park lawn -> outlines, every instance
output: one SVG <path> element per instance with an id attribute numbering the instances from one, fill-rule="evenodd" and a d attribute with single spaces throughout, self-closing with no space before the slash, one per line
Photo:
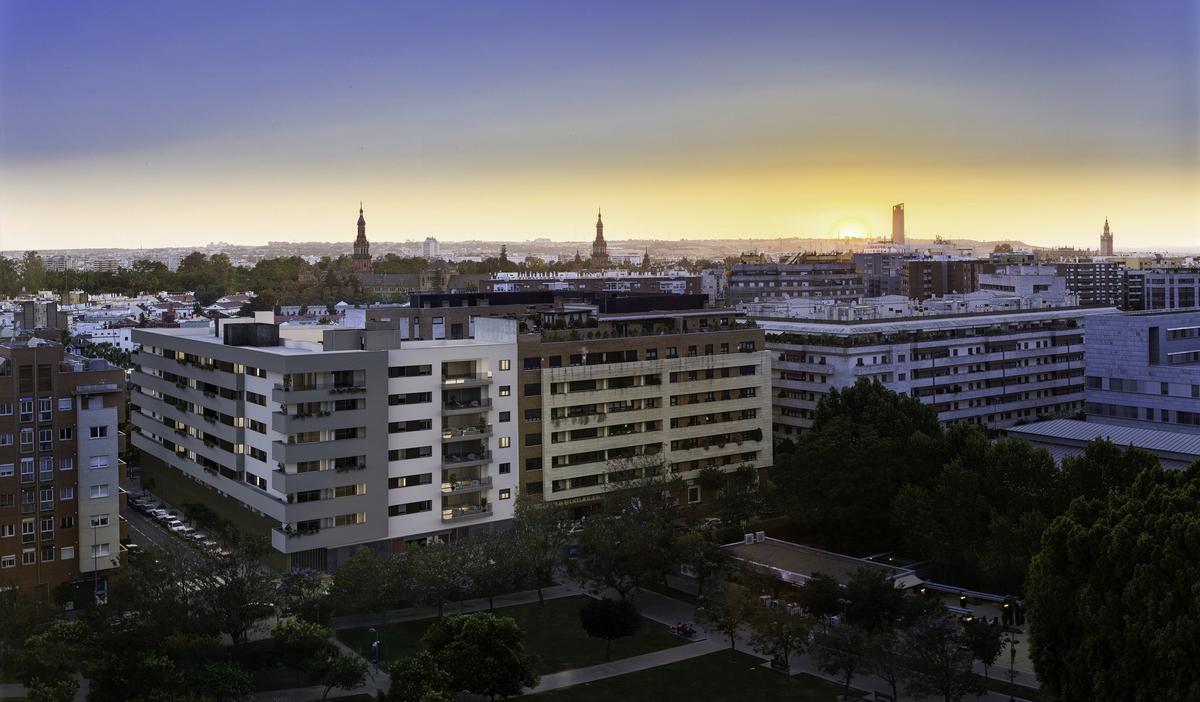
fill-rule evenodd
<path id="1" fill-rule="evenodd" d="M 260 640 L 234 646 L 228 649 L 230 659 L 242 665 L 252 675 L 255 692 L 262 692 L 311 686 L 317 684 L 319 678 L 310 672 L 291 669 L 281 664 L 276 659 L 273 650 L 273 643 L 269 640 Z"/>
<path id="2" fill-rule="evenodd" d="M 587 600 L 586 595 L 547 600 L 543 606 L 535 603 L 497 609 L 496 614 L 513 618 L 524 632 L 526 651 L 537 657 L 536 670 L 540 674 L 596 665 L 604 662 L 605 642 L 588 637 L 581 627 L 578 612 Z M 684 643 L 662 624 L 643 618 L 642 628 L 632 637 L 615 640 L 612 644 L 612 660 L 626 658 L 672 647 Z M 433 618 L 378 627 L 382 659 L 392 660 L 418 653 L 421 638 Z M 336 631 L 337 636 L 348 646 L 369 659 L 371 636 L 367 627 Z M 452 608 L 447 607 L 447 615 L 453 614 Z"/>
<path id="3" fill-rule="evenodd" d="M 988 690 L 1005 695 L 1008 695 L 1034 702 L 1039 702 L 1043 699 L 1040 690 L 1009 682 L 996 674 L 995 667 L 993 667 L 992 676 L 986 680 L 979 676 L 981 681 Z"/>
<path id="4" fill-rule="evenodd" d="M 841 693 L 842 687 L 806 674 L 800 674 L 789 677 L 764 667 L 762 659 L 740 652 L 720 651 L 667 665 L 542 693 L 531 697 L 539 702 L 607 702 L 611 700 L 626 702 L 659 702 L 663 700 L 703 700 L 707 702 L 743 702 L 749 700 L 779 700 L 791 702 L 828 702 Z"/>

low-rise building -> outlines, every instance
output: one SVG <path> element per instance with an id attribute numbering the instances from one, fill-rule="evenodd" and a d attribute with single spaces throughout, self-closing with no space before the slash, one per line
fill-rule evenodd
<path id="1" fill-rule="evenodd" d="M 822 255 L 808 254 L 793 257 L 784 262 L 738 263 L 730 267 L 727 295 L 729 305 L 773 299 L 796 297 L 818 298 L 842 300 L 862 297 L 865 292 L 862 278 L 850 257 L 837 254 Z"/>

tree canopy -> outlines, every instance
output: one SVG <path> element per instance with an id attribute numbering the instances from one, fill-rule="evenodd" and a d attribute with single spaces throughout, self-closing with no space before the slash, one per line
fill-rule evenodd
<path id="1" fill-rule="evenodd" d="M 1143 471 L 1128 490 L 1077 500 L 1047 528 L 1030 568 L 1026 600 L 1030 617 L 1030 652 L 1042 686 L 1056 699 L 1123 699 L 1127 700 L 1200 699 L 1200 680 L 1195 665 L 1200 658 L 1200 487 L 1200 464 L 1194 464 L 1187 472 L 1171 472 L 1152 467 Z M 1125 473 L 1119 462 L 1113 473 Z M 1106 446 L 1097 450 L 1111 456 Z"/>

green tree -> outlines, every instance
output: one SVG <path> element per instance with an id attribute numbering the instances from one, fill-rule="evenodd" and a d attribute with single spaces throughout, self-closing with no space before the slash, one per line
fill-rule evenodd
<path id="1" fill-rule="evenodd" d="M 749 621 L 752 631 L 751 646 L 760 653 L 782 663 L 785 670 L 790 670 L 790 658 L 792 654 L 801 653 L 806 647 L 811 631 L 811 621 L 799 613 L 798 608 L 789 603 L 779 602 L 771 606 L 754 608 Z"/>
<path id="2" fill-rule="evenodd" d="M 1044 690 L 1055 699 L 1200 699 L 1200 678 L 1195 675 L 1195 661 L 1200 660 L 1200 602 L 1196 585 L 1200 580 L 1200 464 L 1194 464 L 1185 472 L 1171 472 L 1147 467 L 1126 491 L 1109 491 L 1101 497 L 1074 500 L 1066 513 L 1052 521 L 1030 566 L 1026 595 L 1029 618 L 1030 655 Z"/>
<path id="3" fill-rule="evenodd" d="M 534 659 L 525 652 L 523 632 L 512 618 L 482 612 L 445 617 L 439 620 L 426 631 L 423 643 L 440 667 L 450 675 L 454 689 L 487 696 L 491 699 L 520 695 L 524 688 L 537 686 L 538 677 L 534 669 Z"/>
<path id="4" fill-rule="evenodd" d="M 943 610 L 920 620 L 905 632 L 905 643 L 908 653 L 906 691 L 916 697 L 940 697 L 946 702 L 958 702 L 968 695 L 981 695 L 985 690 L 972 669 L 974 657 L 966 642 L 960 623 L 947 612 Z"/>
<path id="5" fill-rule="evenodd" d="M 984 667 L 986 680 L 989 674 L 990 667 L 994 665 L 1004 647 L 1001 628 L 998 624 L 993 624 L 981 619 L 972 619 L 964 625 L 963 633 L 966 643 L 973 655 Z"/>
<path id="6" fill-rule="evenodd" d="M 736 651 L 737 634 L 741 626 L 748 623 L 754 612 L 753 607 L 758 606 L 751 601 L 749 592 L 739 585 L 721 577 L 715 591 L 705 596 L 703 606 L 696 611 L 697 619 L 708 627 L 726 636 L 730 643 L 731 653 Z"/>
<path id="7" fill-rule="evenodd" d="M 704 585 L 727 565 L 730 559 L 728 552 L 699 532 L 691 531 L 679 536 L 677 543 L 677 551 L 680 564 L 687 567 L 694 575 L 696 582 L 698 595 L 704 595 Z"/>
<path id="8" fill-rule="evenodd" d="M 334 688 L 346 691 L 350 691 L 365 684 L 368 667 L 364 660 L 355 655 L 335 650 L 328 658 L 320 669 L 320 684 L 324 688 L 322 700 L 327 700 L 330 693 Z"/>
<path id="9" fill-rule="evenodd" d="M 29 702 L 72 702 L 79 687 L 79 683 L 72 676 L 51 681 L 37 679 L 31 682 L 29 695 L 25 698 Z"/>
<path id="10" fill-rule="evenodd" d="M 566 515 L 561 507 L 536 501 L 526 495 L 519 495 L 516 502 L 514 520 L 515 558 L 527 572 L 531 583 L 537 590 L 540 604 L 544 604 L 543 587 L 552 581 L 555 569 L 561 564 L 563 551 L 567 540 L 567 534 L 564 526 Z"/>
<path id="11" fill-rule="evenodd" d="M 281 620 L 272 627 L 270 634 L 276 657 L 292 668 L 303 670 L 317 669 L 320 664 L 328 659 L 336 647 L 330 639 L 332 633 L 327 627 L 301 620 L 288 618 Z"/>
<path id="12" fill-rule="evenodd" d="M 892 580 L 879 568 L 864 567 L 856 570 L 849 575 L 843 596 L 848 600 L 846 607 L 846 621 L 870 633 L 893 629 L 903 612 L 905 596 L 903 591 L 896 588 Z"/>
<path id="13" fill-rule="evenodd" d="M 869 635 L 866 643 L 865 656 L 862 666 L 864 671 L 876 675 L 890 687 L 892 700 L 899 700 L 899 688 L 906 675 L 906 659 L 901 638 L 895 630 L 884 630 Z"/>
<path id="14" fill-rule="evenodd" d="M 401 581 L 398 575 L 399 568 L 393 557 L 380 554 L 364 545 L 358 548 L 348 560 L 340 565 L 334 573 L 329 598 L 339 613 L 370 613 L 384 611 L 395 606 L 397 600 L 396 585 Z"/>
<path id="15" fill-rule="evenodd" d="M 235 644 L 245 642 L 250 628 L 260 620 L 274 613 L 274 601 L 276 590 L 273 573 L 262 563 L 268 548 L 260 539 L 242 541 L 230 556 L 211 556 L 208 568 L 209 575 L 205 589 L 207 610 L 215 625 L 223 633 L 229 634 Z"/>
<path id="16" fill-rule="evenodd" d="M 184 686 L 194 694 L 221 702 L 246 699 L 254 690 L 254 682 L 252 676 L 240 665 L 231 661 L 213 661 L 193 668 L 184 676 Z"/>
<path id="17" fill-rule="evenodd" d="M 467 552 L 463 558 L 467 577 L 474 595 L 488 598 L 489 610 L 494 610 L 494 597 L 517 589 L 522 581 L 522 576 L 527 574 L 517 556 L 515 537 L 511 532 L 507 532 L 473 540 L 464 547 Z"/>
<path id="18" fill-rule="evenodd" d="M 642 624 L 641 616 L 636 607 L 629 601 L 606 598 L 599 599 L 589 598 L 586 604 L 581 608 L 579 613 L 581 624 L 589 637 L 600 639 L 606 641 L 605 660 L 610 660 L 611 644 L 614 639 L 628 637 L 634 635 Z"/>
<path id="19" fill-rule="evenodd" d="M 785 500 L 785 509 L 796 523 L 814 535 L 816 540 L 837 550 L 873 551 L 896 546 L 892 506 L 895 495 L 906 483 L 924 484 L 937 473 L 948 452 L 936 412 L 916 399 L 896 394 L 878 383 L 860 379 L 853 387 L 831 391 L 819 404 L 812 429 L 799 438 L 797 451 L 780 458 L 770 477 Z"/>
<path id="20" fill-rule="evenodd" d="M 391 684 L 386 695 L 381 695 L 381 702 L 453 702 L 454 698 L 451 693 L 454 688 L 450 675 L 444 671 L 429 652 L 423 650 L 413 656 L 402 658 L 394 662 L 389 669 Z"/>
<path id="21" fill-rule="evenodd" d="M 463 541 L 449 544 L 431 543 L 408 550 L 404 563 L 404 569 L 416 602 L 437 608 L 439 618 L 443 616 L 445 603 L 464 597 L 471 583 L 467 576 L 467 563 L 469 555 Z"/>
<path id="22" fill-rule="evenodd" d="M 816 634 L 810 652 L 821 671 L 842 677 L 844 685 L 844 694 L 849 696 L 851 682 L 855 673 L 860 671 L 865 665 L 867 660 L 869 637 L 866 631 L 856 626 L 843 623 Z"/>
<path id="23" fill-rule="evenodd" d="M 827 630 L 829 619 L 843 611 L 842 603 L 845 597 L 843 589 L 835 577 L 824 573 L 815 572 L 800 587 L 797 598 L 801 606 L 812 616 L 822 623 L 822 627 Z"/>
<path id="24" fill-rule="evenodd" d="M 21 278 L 24 289 L 28 292 L 33 293 L 42 289 L 46 281 L 46 269 L 43 261 L 36 251 L 26 251 L 20 263 Z"/>

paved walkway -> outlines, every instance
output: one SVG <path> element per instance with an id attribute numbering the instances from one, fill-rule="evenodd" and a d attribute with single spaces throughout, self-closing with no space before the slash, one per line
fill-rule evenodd
<path id="1" fill-rule="evenodd" d="M 0 683 L 0 698 L 23 698 L 28 696 L 29 692 L 29 688 L 20 683 Z"/>

